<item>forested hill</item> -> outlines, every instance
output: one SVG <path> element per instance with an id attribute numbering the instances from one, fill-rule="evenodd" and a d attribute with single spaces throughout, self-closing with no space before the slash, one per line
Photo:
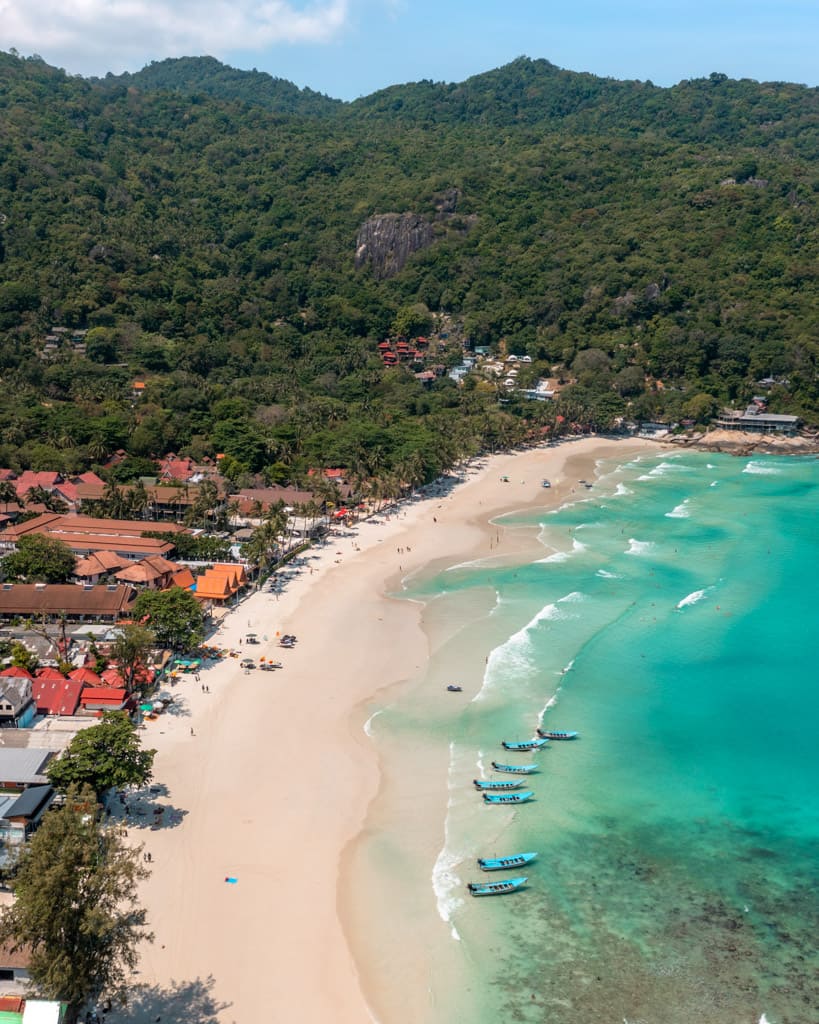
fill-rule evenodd
<path id="1" fill-rule="evenodd" d="M 395 467 L 412 457 L 423 476 L 441 469 L 453 451 L 516 436 L 520 429 L 567 421 L 605 428 L 620 416 L 707 419 L 720 403 L 746 401 L 762 377 L 775 377 L 770 407 L 819 420 L 817 379 L 819 143 L 819 91 L 795 85 L 731 81 L 717 75 L 667 89 L 576 74 L 526 58 L 457 85 L 418 82 L 345 104 L 255 72 L 237 72 L 207 57 L 162 62 L 130 76 L 83 81 L 32 59 L 0 53 L 0 367 L 6 415 L 0 429 L 0 465 L 83 466 L 120 447 L 142 456 L 183 449 L 197 456 L 225 452 L 235 470 L 292 475 L 312 463 Z M 495 385 L 469 377 L 461 389 L 446 377 L 424 386 L 406 366 L 385 370 L 376 346 L 388 333 L 428 334 L 438 322 L 451 337 L 435 358 L 446 365 L 459 359 L 458 328 L 472 343 L 532 357 L 525 374 L 573 378 L 559 404 L 499 400 Z M 53 325 L 89 331 L 83 345 L 43 352 L 44 339 Z M 133 379 L 146 382 L 145 398 L 133 402 Z"/>
<path id="2" fill-rule="evenodd" d="M 320 116 L 335 113 L 342 104 L 308 88 L 300 89 L 291 82 L 256 71 L 241 71 L 225 65 L 211 57 L 186 57 L 153 62 L 137 73 L 125 73 L 118 76 L 110 75 L 94 82 L 115 87 L 123 85 L 137 88 L 144 91 L 165 91 L 179 93 L 189 96 L 204 95 L 223 100 L 237 100 L 276 112 L 306 116 Z"/>

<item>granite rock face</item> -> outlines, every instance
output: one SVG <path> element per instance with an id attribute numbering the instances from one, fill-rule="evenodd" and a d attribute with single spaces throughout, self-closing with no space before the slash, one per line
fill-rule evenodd
<path id="1" fill-rule="evenodd" d="M 370 217 L 360 228 L 356 242 L 355 267 L 359 268 L 370 262 L 375 278 L 380 279 L 392 277 L 401 271 L 411 254 L 427 247 L 433 243 L 433 225 L 421 215 L 407 212 L 402 214 L 391 213 Z"/>

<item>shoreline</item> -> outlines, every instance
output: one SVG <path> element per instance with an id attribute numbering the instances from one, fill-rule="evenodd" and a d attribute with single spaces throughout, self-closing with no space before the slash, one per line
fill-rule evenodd
<path id="1" fill-rule="evenodd" d="M 426 1015 L 426 984 L 418 985 L 423 948 L 405 976 L 388 976 L 392 1007 L 383 1005 L 384 964 L 365 955 L 350 867 L 372 823 L 390 768 L 363 728 L 374 700 L 417 677 L 427 663 L 432 640 L 423 627 L 424 605 L 390 597 L 407 576 L 468 557 L 516 557 L 532 542 L 531 532 L 490 528 L 491 519 L 512 511 L 555 506 L 570 499 L 576 475 L 594 478 L 597 460 L 663 452 L 671 446 L 640 438 L 617 441 L 593 437 L 484 459 L 449 490 L 439 484 L 383 515 L 335 535 L 305 553 L 282 595 L 255 592 L 225 619 L 211 642 L 250 655 L 238 642 L 250 630 L 266 638 L 252 653 L 283 662 L 282 671 L 242 673 L 236 657 L 226 659 L 202 672 L 202 687 L 189 676 L 179 680 L 177 714 L 162 716 L 145 729 L 144 744 L 157 748 L 155 780 L 168 791 L 161 797 L 181 809 L 176 827 L 131 829 L 131 835 L 151 853 L 154 871 L 140 891 L 156 941 L 143 949 L 135 985 L 145 986 L 118 1021 L 146 1020 L 189 1010 L 192 991 L 218 1022 L 276 1017 L 355 1024 L 376 1017 L 383 1024 Z M 441 814 L 414 823 L 422 846 L 440 838 Z M 276 633 L 295 633 L 299 642 L 293 650 L 279 650 Z M 553 480 L 548 492 L 540 486 L 543 476 Z"/>

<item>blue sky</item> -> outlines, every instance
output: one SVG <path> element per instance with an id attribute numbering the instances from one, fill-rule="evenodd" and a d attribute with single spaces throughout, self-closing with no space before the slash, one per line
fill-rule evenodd
<path id="1" fill-rule="evenodd" d="M 238 68 L 256 68 L 343 99 L 352 99 L 392 84 L 428 78 L 438 81 L 457 81 L 508 62 L 518 56 L 543 57 L 564 68 L 620 78 L 648 79 L 661 86 L 719 71 L 731 76 L 819 85 L 819 0 L 595 0 L 283 0 L 3 0 L 0 49 L 16 48 L 24 56 L 37 52 L 48 62 L 83 75 L 138 69 L 151 60 L 172 56 L 210 54 Z"/>

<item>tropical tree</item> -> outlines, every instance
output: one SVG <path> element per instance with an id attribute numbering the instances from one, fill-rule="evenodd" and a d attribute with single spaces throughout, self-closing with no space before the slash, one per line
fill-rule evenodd
<path id="1" fill-rule="evenodd" d="M 26 504 L 41 504 L 49 511 L 60 513 L 67 511 L 68 506 L 61 498 L 39 485 L 35 485 L 27 490 L 25 496 Z"/>
<path id="2" fill-rule="evenodd" d="M 62 583 L 68 580 L 74 571 L 76 563 L 75 555 L 67 545 L 58 539 L 41 534 L 27 534 L 19 538 L 16 550 L 1 560 L 0 564 L 6 578 L 28 582 Z"/>
<path id="3" fill-rule="evenodd" d="M 103 997 L 124 1003 L 130 987 L 130 973 L 136 965 L 138 943 L 154 938 L 145 927 L 146 916 L 135 897 L 137 883 L 148 875 L 139 858 L 139 851 L 128 847 L 116 829 L 101 827 L 100 812 L 92 787 L 71 788 L 63 805 L 47 812 L 41 825 L 23 849 L 13 885 L 16 900 L 0 916 L 0 941 L 14 950 L 30 949 L 29 974 L 37 990 L 46 997 L 68 1002 L 68 1022 L 75 1022 L 84 1006 Z"/>
<path id="4" fill-rule="evenodd" d="M 20 641 L 12 641 L 10 649 L 11 663 L 13 667 L 23 669 L 32 674 L 38 666 L 39 662 L 37 655 L 33 652 Z"/>
<path id="5" fill-rule="evenodd" d="M 62 755 L 48 765 L 46 771 L 51 782 L 58 791 L 66 792 L 73 786 L 88 786 L 99 798 L 111 787 L 142 786 L 151 779 L 153 762 L 156 750 L 142 750 L 138 733 L 125 712 L 105 712 L 100 723 L 77 733 Z"/>
<path id="6" fill-rule="evenodd" d="M 150 651 L 156 642 L 154 634 L 149 630 L 137 624 L 126 624 L 120 628 L 119 634 L 110 646 L 110 655 L 112 660 L 116 662 L 119 673 L 125 683 L 126 689 L 130 692 L 136 688 L 139 678 L 143 671 Z"/>
<path id="7" fill-rule="evenodd" d="M 185 650 L 196 646 L 204 637 L 204 615 L 200 604 L 189 590 L 178 587 L 173 587 L 165 591 L 144 591 L 138 596 L 133 608 L 133 615 L 136 620 L 147 624 L 155 636 L 157 644 L 176 650 Z"/>

